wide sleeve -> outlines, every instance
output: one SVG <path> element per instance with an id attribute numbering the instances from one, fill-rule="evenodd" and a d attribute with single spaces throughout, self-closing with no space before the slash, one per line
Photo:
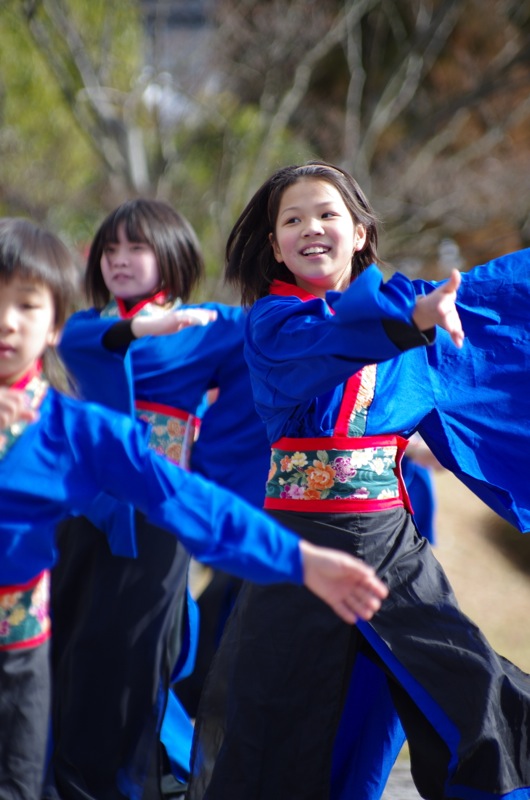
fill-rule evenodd
<path id="1" fill-rule="evenodd" d="M 192 473 L 184 471 L 147 447 L 143 426 L 118 413 L 109 418 L 98 406 L 86 405 L 86 424 L 80 424 L 79 414 L 73 415 L 66 425 L 73 453 L 73 461 L 83 473 L 83 480 L 76 480 L 77 487 L 81 485 L 84 502 L 89 506 L 98 491 L 110 499 L 132 504 L 152 522 L 177 536 L 188 550 L 200 561 L 243 578 L 262 583 L 285 581 L 302 583 L 302 568 L 298 537 L 281 527 L 271 519 L 231 493 Z"/>
<path id="2" fill-rule="evenodd" d="M 73 377 L 80 396 L 87 401 L 98 402 L 105 406 L 127 414 L 132 414 L 134 410 L 134 392 L 131 357 L 128 348 L 121 352 L 113 351 L 104 346 L 103 339 L 108 330 L 116 324 L 116 319 L 101 318 L 95 310 L 75 312 L 65 325 L 59 346 L 59 353 L 69 371 Z"/>
<path id="3" fill-rule="evenodd" d="M 452 471 L 493 510 L 522 531 L 530 531 L 530 469 L 528 457 L 530 450 L 530 393 L 527 388 L 530 367 L 530 250 L 522 250 L 494 260 L 463 274 L 457 302 L 466 337 L 461 351 L 454 347 L 443 330 L 432 348 L 428 348 L 429 377 L 434 399 L 434 409 L 420 422 L 419 431 L 442 464 Z M 417 282 L 417 291 L 430 292 L 437 284 Z"/>
<path id="4" fill-rule="evenodd" d="M 343 294 L 328 293 L 327 302 L 317 298 L 304 301 L 294 296 L 281 297 L 269 296 L 258 301 L 249 313 L 245 353 L 254 379 L 265 382 L 273 394 L 271 401 L 280 405 L 304 402 L 317 395 L 333 389 L 367 364 L 382 362 L 400 355 L 403 350 L 388 335 L 384 321 L 391 320 L 412 326 L 412 315 L 415 305 L 416 295 L 412 282 L 398 273 L 385 283 L 379 270 L 373 265 L 363 272 Z M 420 335 L 417 344 L 426 343 Z"/>
<path id="5" fill-rule="evenodd" d="M 242 308 L 217 305 L 219 316 L 213 326 L 218 326 L 220 334 L 215 337 L 214 347 L 208 350 L 207 362 L 214 367 L 215 386 L 219 389 L 217 398 L 206 410 L 201 419 L 200 434 L 192 449 L 191 456 L 191 470 L 231 490 L 256 506 L 262 507 L 270 458 L 270 450 L 264 425 L 256 413 L 248 368 L 243 353 L 243 340 L 246 316 Z"/>

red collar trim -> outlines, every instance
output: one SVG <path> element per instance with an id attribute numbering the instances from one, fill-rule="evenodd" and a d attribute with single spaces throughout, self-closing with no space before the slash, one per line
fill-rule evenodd
<path id="1" fill-rule="evenodd" d="M 269 287 L 269 293 L 274 295 L 287 296 L 295 296 L 304 301 L 315 299 L 317 299 L 315 295 L 311 294 L 297 285 L 276 279 L 275 279 Z"/>
<path id="2" fill-rule="evenodd" d="M 166 291 L 161 291 L 154 295 L 143 299 L 128 310 L 122 298 L 115 298 L 121 319 L 129 319 L 136 315 L 142 308 L 151 303 L 158 303 L 162 301 L 161 305 L 168 301 L 168 295 Z"/>
<path id="3" fill-rule="evenodd" d="M 35 376 L 40 375 L 42 371 L 42 362 L 39 360 L 34 363 L 34 364 L 27 373 L 23 376 L 16 382 L 8 387 L 13 390 L 23 390 Z"/>

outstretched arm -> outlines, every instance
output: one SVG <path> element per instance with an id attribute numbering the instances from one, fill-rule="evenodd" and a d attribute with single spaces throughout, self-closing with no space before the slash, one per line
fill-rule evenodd
<path id="1" fill-rule="evenodd" d="M 328 604 L 346 623 L 353 624 L 359 619 L 369 620 L 380 607 L 382 601 L 388 594 L 388 589 L 377 577 L 373 569 L 358 559 L 337 550 L 316 546 L 304 540 L 300 540 L 300 548 L 302 559 L 304 585 Z"/>
<path id="2" fill-rule="evenodd" d="M 461 275 L 457 269 L 453 270 L 449 279 L 427 295 L 418 296 L 413 314 L 413 319 L 418 328 L 423 331 L 438 325 L 448 331 L 456 347 L 463 347 L 464 333 L 456 305 L 457 292 L 461 282 Z"/>
<path id="3" fill-rule="evenodd" d="M 214 310 L 197 308 L 186 308 L 168 312 L 159 317 L 135 316 L 131 322 L 131 329 L 134 337 L 139 338 L 149 335 L 153 336 L 166 335 L 179 332 L 184 329 L 191 326 L 203 326 L 208 324 L 216 319 L 218 313 Z"/>

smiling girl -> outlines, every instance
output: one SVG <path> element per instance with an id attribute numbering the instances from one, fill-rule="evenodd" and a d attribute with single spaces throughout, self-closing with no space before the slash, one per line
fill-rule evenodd
<path id="1" fill-rule="evenodd" d="M 191 800 L 270 798 L 277 800 L 375 800 L 380 797 L 388 768 L 389 719 L 364 702 L 376 685 L 385 697 L 390 693 L 408 739 L 414 779 L 422 798 L 523 799 L 530 788 L 530 677 L 495 653 L 481 633 L 459 609 L 449 583 L 428 542 L 416 531 L 399 464 L 409 436 L 418 428 L 443 463 L 464 477 L 496 510 L 529 529 L 528 495 L 524 480 L 518 479 L 515 500 L 506 479 L 506 465 L 483 432 L 494 435 L 491 398 L 501 401 L 503 426 L 513 403 L 510 393 L 500 392 L 499 374 L 483 369 L 510 360 L 502 385 L 513 368 L 523 375 L 530 358 L 524 323 L 510 342 L 502 341 L 506 326 L 492 331 L 497 315 L 464 307 L 473 342 L 467 346 L 455 298 L 461 284 L 476 304 L 482 294 L 494 303 L 511 287 L 512 262 L 462 278 L 456 271 L 442 284 L 413 283 L 397 272 L 385 284 L 377 265 L 377 219 L 361 189 L 348 173 L 330 164 L 312 163 L 280 169 L 258 189 L 234 226 L 227 243 L 227 278 L 239 286 L 244 303 L 250 305 L 245 349 L 258 411 L 266 425 L 271 447 L 271 465 L 264 506 L 274 518 L 311 542 L 339 547 L 372 565 L 390 588 L 389 596 L 370 623 L 346 627 L 296 587 L 258 587 L 246 584 L 228 626 L 201 702 L 196 729 L 194 773 L 188 795 Z M 520 300 L 504 304 L 522 319 L 528 314 L 527 261 L 523 258 L 519 269 Z M 517 466 L 528 479 L 528 468 L 519 456 Z M 481 389 L 478 375 L 492 383 Z M 359 691 L 358 670 L 364 673 Z"/>

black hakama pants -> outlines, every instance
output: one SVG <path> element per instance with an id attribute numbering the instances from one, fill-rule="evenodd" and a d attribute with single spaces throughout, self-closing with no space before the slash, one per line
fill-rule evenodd
<path id="1" fill-rule="evenodd" d="M 205 686 L 197 723 L 189 800 L 347 800 L 333 791 L 331 777 L 334 744 L 353 667 L 359 652 L 371 659 L 384 674 L 409 743 L 413 778 L 421 796 L 430 800 L 454 798 L 521 800 L 530 797 L 530 677 L 496 653 L 470 619 L 461 612 L 447 579 L 428 542 L 418 534 L 409 514 L 403 508 L 379 513 L 338 515 L 273 512 L 278 521 L 315 543 L 340 548 L 370 563 L 389 587 L 389 596 L 371 622 L 348 626 L 304 587 L 244 585 Z M 341 737 L 347 730 L 347 720 L 341 720 Z M 379 758 L 377 746 L 373 748 L 373 759 Z"/>
<path id="2" fill-rule="evenodd" d="M 46 797 L 68 800 L 118 800 L 125 797 L 159 798 L 163 753 L 159 738 L 173 668 L 181 647 L 189 555 L 174 536 L 149 524 L 142 516 L 136 514 L 137 559 L 112 555 L 105 535 L 83 518 L 76 518 L 63 525 L 59 537 L 59 561 L 52 574 L 53 676 L 53 748 Z"/>

